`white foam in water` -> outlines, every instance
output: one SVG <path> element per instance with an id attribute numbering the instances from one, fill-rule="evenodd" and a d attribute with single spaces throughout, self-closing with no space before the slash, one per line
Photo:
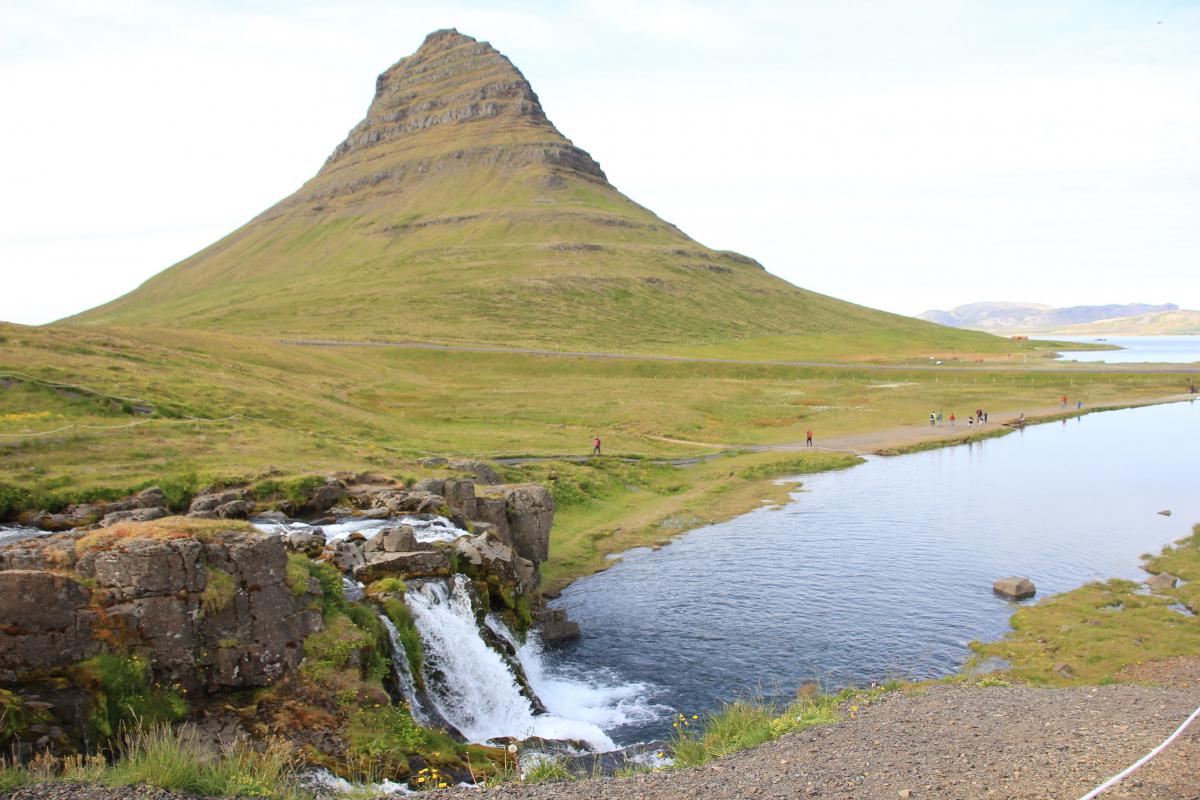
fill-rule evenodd
<path id="1" fill-rule="evenodd" d="M 407 785 L 386 780 L 380 783 L 366 784 L 354 784 L 333 774 L 327 770 L 318 768 L 309 772 L 304 776 L 303 783 L 310 787 L 330 790 L 339 796 L 346 795 L 361 796 L 363 792 L 379 796 L 402 796 L 415 795 L 416 791 L 409 789 Z"/>
<path id="2" fill-rule="evenodd" d="M 650 721 L 670 713 L 670 709 L 647 702 L 647 697 L 651 694 L 650 687 L 643 683 L 617 683 L 607 676 L 573 676 L 560 673 L 554 675 L 548 667 L 537 631 L 530 631 L 525 644 L 520 645 L 504 623 L 490 615 L 487 619 L 489 627 L 516 647 L 519 661 L 533 690 L 552 714 L 594 724 L 607 731 L 628 724 Z"/>
<path id="3" fill-rule="evenodd" d="M 414 720 L 423 725 L 429 725 L 429 717 L 418 698 L 416 686 L 410 671 L 408 659 L 397 629 L 389 617 L 385 613 L 380 613 L 379 617 L 388 632 L 392 654 L 393 671 L 403 696 L 409 706 L 411 714 Z"/>
<path id="4" fill-rule="evenodd" d="M 440 582 L 426 584 L 406 597 L 424 644 L 427 686 L 443 716 L 470 741 L 480 743 L 506 736 L 525 738 L 535 736 L 549 739 L 581 741 L 594 751 L 613 751 L 617 747 L 596 723 L 552 714 L 536 715 L 502 657 L 484 642 L 478 631 L 465 576 L 453 576 L 451 591 Z M 441 682 L 430 679 L 433 671 L 441 672 Z"/>
<path id="5" fill-rule="evenodd" d="M 50 532 L 30 527 L 19 525 L 0 525 L 0 545 L 9 544 L 26 539 L 49 535 Z"/>
<path id="6" fill-rule="evenodd" d="M 339 518 L 336 523 L 321 527 L 329 543 L 341 540 L 356 532 L 361 533 L 368 539 L 372 538 L 382 530 L 400 525 L 407 525 L 413 527 L 416 540 L 420 542 L 448 542 L 468 533 L 455 527 L 444 517 L 433 515 L 427 516 L 406 516 L 384 519 L 368 519 L 352 517 Z M 285 534 L 292 531 L 310 530 L 313 526 L 306 523 L 295 521 L 284 524 L 262 519 L 252 519 L 251 523 L 260 530 L 267 533 Z"/>

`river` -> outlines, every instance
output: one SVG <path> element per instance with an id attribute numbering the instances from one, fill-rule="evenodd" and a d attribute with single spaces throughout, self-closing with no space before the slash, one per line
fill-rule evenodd
<path id="1" fill-rule="evenodd" d="M 1053 340 L 1086 343 L 1103 343 L 1121 347 L 1121 350 L 1062 351 L 1059 359 L 1093 363 L 1191 363 L 1200 362 L 1200 336 L 1111 336 L 1105 337 L 1083 336 L 1053 336 Z"/>
<path id="2" fill-rule="evenodd" d="M 892 458 L 874 458 L 855 468 L 807 477 L 786 507 L 762 510 L 692 532 L 659 551 L 634 550 L 610 570 L 574 582 L 555 603 L 581 624 L 584 638 L 557 653 L 548 668 L 565 676 L 607 673 L 611 682 L 652 686 L 643 702 L 701 714 L 740 694 L 758 692 L 786 696 L 808 681 L 835 688 L 895 678 L 930 678 L 957 672 L 969 655 L 969 641 L 1002 637 L 1016 605 L 993 594 L 991 582 L 1011 573 L 1032 577 L 1042 597 L 1107 577 L 1140 578 L 1139 557 L 1187 534 L 1200 518 L 1200 447 L 1200 403 L 1175 404 L 1094 414 L 1035 427 L 997 439 Z M 667 735 L 670 722 L 662 717 L 607 731 L 619 744 Z"/>

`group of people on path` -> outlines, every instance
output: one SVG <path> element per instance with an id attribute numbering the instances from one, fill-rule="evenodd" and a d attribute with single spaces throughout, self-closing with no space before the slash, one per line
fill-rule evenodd
<path id="1" fill-rule="evenodd" d="M 967 423 L 969 428 L 973 428 L 976 423 L 981 426 L 988 421 L 988 413 L 982 409 L 976 409 L 973 415 L 968 417 Z M 943 423 L 943 411 L 930 412 L 930 427 L 940 427 Z M 950 413 L 948 417 L 949 426 L 955 428 L 957 420 L 955 413 Z"/>

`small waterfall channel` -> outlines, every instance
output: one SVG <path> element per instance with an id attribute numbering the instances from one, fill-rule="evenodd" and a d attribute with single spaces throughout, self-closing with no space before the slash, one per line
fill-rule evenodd
<path id="1" fill-rule="evenodd" d="M 467 578 L 458 574 L 448 579 L 427 581 L 409 591 L 404 598 L 421 638 L 424 654 L 422 674 L 425 692 L 419 692 L 407 666 L 407 657 L 397 629 L 386 616 L 382 617 L 391 637 L 396 682 L 418 721 L 443 720 L 472 742 L 483 742 L 508 737 L 527 739 L 533 737 L 579 743 L 596 752 L 616 749 L 616 745 L 597 723 L 585 719 L 571 718 L 548 711 L 525 676 L 531 672 L 541 677 L 544 673 L 539 654 L 524 649 L 504 623 L 492 617 L 481 630 Z M 609 716 L 610 721 L 620 721 L 619 713 Z M 531 660 L 536 670 L 525 670 Z"/>
<path id="2" fill-rule="evenodd" d="M 666 715 L 669 711 L 648 701 L 653 689 L 648 684 L 622 682 L 606 670 L 560 672 L 547 660 L 535 631 L 522 642 L 498 616 L 483 614 L 469 579 L 457 573 L 449 578 L 411 580 L 402 598 L 421 643 L 420 675 L 413 674 L 405 644 L 406 636 L 382 608 L 377 613 L 388 635 L 392 659 L 393 696 L 407 703 L 416 722 L 446 729 L 478 744 L 505 738 L 555 740 L 586 751 L 603 752 L 618 749 L 609 732 Z M 451 541 L 462 532 L 442 518 L 411 518 L 398 520 L 414 528 L 418 541 Z M 331 542 L 359 532 L 369 539 L 390 525 L 385 521 L 348 519 L 324 528 Z M 264 531 L 281 533 L 309 527 L 300 522 L 283 525 L 262 520 L 258 526 Z M 360 603 L 364 598 L 362 584 L 345 578 L 346 598 Z"/>

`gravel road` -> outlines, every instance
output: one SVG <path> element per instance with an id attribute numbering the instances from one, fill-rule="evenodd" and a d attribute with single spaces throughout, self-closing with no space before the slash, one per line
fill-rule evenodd
<path id="1" fill-rule="evenodd" d="M 1192 683 L 1189 688 L 1168 689 L 1126 685 L 1074 689 L 988 688 L 937 686 L 917 697 L 894 693 L 861 708 L 856 717 L 837 724 L 791 734 L 755 749 L 735 754 L 703 767 L 625 778 L 527 786 L 513 785 L 470 795 L 488 800 L 671 800 L 702 798 L 714 800 L 792 798 L 887 800 L 909 797 L 919 800 L 981 798 L 1073 800 L 1131 764 L 1167 737 L 1200 702 L 1200 690 Z M 1188 800 L 1200 797 L 1200 724 L 1195 723 L 1168 750 L 1103 797 L 1145 800 Z"/>

